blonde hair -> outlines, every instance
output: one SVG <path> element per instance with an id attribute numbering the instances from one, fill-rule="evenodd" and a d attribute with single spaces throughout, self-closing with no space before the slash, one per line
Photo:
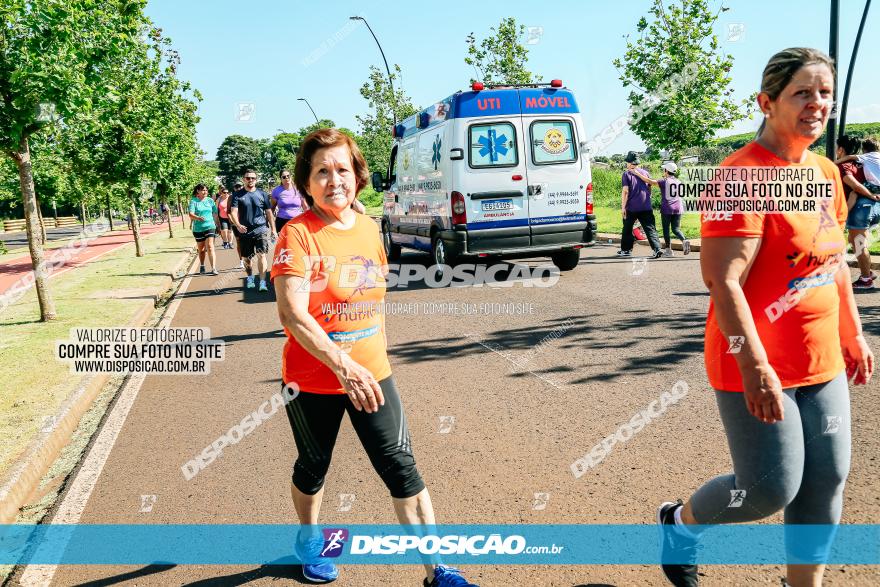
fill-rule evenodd
<path id="1" fill-rule="evenodd" d="M 776 100 L 798 71 L 807 65 L 818 64 L 826 65 L 834 75 L 835 69 L 834 61 L 825 53 L 817 49 L 798 47 L 782 50 L 771 57 L 763 71 L 760 92 L 768 95 L 771 100 Z M 759 138 L 765 128 L 766 118 L 758 130 L 757 135 Z"/>

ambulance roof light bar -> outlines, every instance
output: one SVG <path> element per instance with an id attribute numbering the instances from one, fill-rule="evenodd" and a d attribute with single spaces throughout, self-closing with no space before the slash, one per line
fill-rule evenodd
<path id="1" fill-rule="evenodd" d="M 554 79 L 549 82 L 522 84 L 486 84 L 477 81 L 472 83 L 471 89 L 474 91 L 479 91 L 485 89 L 520 88 L 538 88 L 542 87 L 561 88 L 563 87 L 563 82 L 559 79 Z"/>

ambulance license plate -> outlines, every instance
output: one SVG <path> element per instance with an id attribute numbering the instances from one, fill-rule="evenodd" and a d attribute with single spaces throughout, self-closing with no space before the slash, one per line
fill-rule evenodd
<path id="1" fill-rule="evenodd" d="M 481 203 L 481 207 L 483 211 L 511 210 L 514 209 L 514 205 L 511 199 L 500 199 L 498 200 L 486 200 Z"/>

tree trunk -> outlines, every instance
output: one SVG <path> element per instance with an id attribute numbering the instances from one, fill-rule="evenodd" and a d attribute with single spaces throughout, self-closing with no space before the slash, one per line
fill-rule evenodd
<path id="1" fill-rule="evenodd" d="M 39 215 L 32 171 L 30 152 L 27 137 L 21 139 L 18 152 L 13 154 L 18 168 L 23 204 L 25 215 L 28 243 L 34 274 L 35 285 L 40 309 L 41 321 L 54 320 L 57 316 L 53 300 L 48 285 L 42 244 L 39 240 Z"/>
<path id="2" fill-rule="evenodd" d="M 39 222 L 41 243 L 43 245 L 45 245 L 47 241 L 47 237 L 44 219 L 41 210 L 41 206 L 38 198 L 35 194 L 35 198 L 37 210 L 37 214 Z"/>
<path id="3" fill-rule="evenodd" d="M 177 206 L 179 214 L 180 214 L 182 227 L 186 228 L 185 220 L 186 216 L 184 213 L 179 194 L 178 196 L 177 194 Z"/>
<path id="4" fill-rule="evenodd" d="M 85 229 L 87 212 L 86 213 L 85 199 L 81 200 L 81 222 L 83 229 Z"/>
<path id="5" fill-rule="evenodd" d="M 167 221 L 168 224 L 169 238 L 174 238 L 173 224 L 172 219 L 172 209 L 170 204 L 167 199 L 167 196 L 163 196 L 161 200 L 162 204 L 164 204 L 167 209 L 168 216 Z"/>
<path id="6" fill-rule="evenodd" d="M 109 189 L 106 196 L 108 219 L 110 226 L 110 231 L 114 231 L 113 224 L 113 218 L 110 198 L 110 194 Z"/>
<path id="7" fill-rule="evenodd" d="M 140 233 L 140 227 L 137 218 L 137 211 L 134 198 L 134 194 L 132 190 L 129 190 L 130 206 L 130 212 L 132 220 L 132 229 L 134 237 L 134 241 L 136 246 L 136 256 L 140 257 L 144 256 Z"/>

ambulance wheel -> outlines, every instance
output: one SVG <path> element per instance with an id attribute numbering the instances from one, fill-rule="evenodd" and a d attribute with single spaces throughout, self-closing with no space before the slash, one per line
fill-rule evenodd
<path id="1" fill-rule="evenodd" d="M 558 267 L 560 271 L 570 271 L 577 267 L 580 257 L 580 250 L 564 250 L 566 251 L 561 251 L 552 255 L 551 258 L 554 265 Z"/>
<path id="2" fill-rule="evenodd" d="M 388 260 L 393 261 L 399 260 L 401 255 L 401 246 L 393 242 L 391 238 L 390 225 L 386 222 L 382 222 L 382 235 L 385 252 Z"/>
<path id="3" fill-rule="evenodd" d="M 431 250 L 434 264 L 439 266 L 438 273 L 442 275 L 444 266 L 452 266 L 455 264 L 457 256 L 450 248 L 440 236 L 439 234 L 435 234 L 432 239 L 432 245 Z"/>

